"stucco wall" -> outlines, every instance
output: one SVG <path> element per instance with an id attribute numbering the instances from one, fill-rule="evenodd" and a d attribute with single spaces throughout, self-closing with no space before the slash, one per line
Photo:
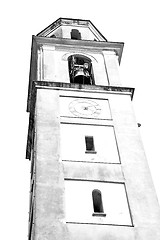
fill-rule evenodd
<path id="1" fill-rule="evenodd" d="M 75 49 L 71 47 L 62 47 L 54 45 L 44 45 L 39 48 L 38 53 L 38 67 L 37 71 L 38 80 L 48 81 L 61 82 L 70 82 L 69 76 L 68 63 L 68 56 L 75 54 L 80 54 L 86 56 L 90 58 L 92 62 L 94 78 L 96 85 L 101 85 L 105 86 L 109 85 L 114 86 L 121 86 L 119 75 L 119 67 L 118 58 L 114 51 L 99 51 L 91 49 L 80 49 L 80 48 L 75 51 Z"/>
<path id="2" fill-rule="evenodd" d="M 114 130 L 112 126 L 91 125 L 69 124 L 64 124 L 62 123 L 60 128 L 61 130 L 61 158 L 64 160 L 84 161 L 101 162 L 116 163 L 120 163 L 117 147 L 114 132 Z M 88 136 L 93 136 L 94 141 L 95 153 L 89 152 L 86 153 L 86 148 L 85 137 Z"/>
<path id="3" fill-rule="evenodd" d="M 118 183 L 89 181 L 69 180 L 65 179 L 65 189 L 66 211 L 66 221 L 69 222 L 91 224 L 91 223 L 98 224 L 126 225 L 132 225 L 128 204 L 126 196 L 125 188 L 123 183 Z M 92 191 L 95 189 L 100 190 L 102 195 L 102 201 L 104 212 L 107 215 L 101 216 L 94 216 L 92 215 L 94 211 L 93 208 Z"/>
<path id="4" fill-rule="evenodd" d="M 37 91 L 36 118 L 36 138 L 35 143 L 36 161 L 35 172 L 36 176 L 35 181 L 36 181 L 35 196 L 35 234 L 34 232 L 35 238 L 33 239 L 39 240 L 68 239 L 67 228 L 64 222 L 64 180 L 62 163 L 59 160 L 59 138 L 60 140 L 58 105 L 58 93 L 55 91 L 41 89 Z"/>
<path id="5" fill-rule="evenodd" d="M 68 118 L 64 117 L 60 117 L 60 110 L 59 95 L 63 94 L 71 97 L 79 95 L 84 97 L 89 96 L 94 98 L 102 96 L 104 99 L 105 93 L 79 93 L 75 91 L 71 94 L 71 91 L 62 91 L 51 89 L 37 89 L 36 114 L 36 131 L 35 150 L 36 164 L 35 168 L 36 174 L 35 183 L 36 187 L 35 192 L 35 239 L 41 240 L 62 239 L 95 240 L 100 239 L 147 240 L 160 239 L 160 231 L 159 227 L 160 219 L 160 212 L 159 207 L 152 182 L 143 147 L 140 137 L 130 98 L 128 94 L 112 93 L 105 95 L 109 103 L 112 119 L 108 120 L 99 120 L 95 119 L 92 121 L 103 121 L 109 121 L 114 128 L 119 150 L 120 163 L 108 164 L 109 163 L 82 162 L 70 161 L 70 155 L 67 160 L 62 158 L 63 154 L 63 148 L 61 145 L 61 141 L 65 134 L 62 134 L 60 122 L 64 122 Z M 92 224 L 66 223 L 68 214 L 73 214 L 74 208 L 72 209 L 66 205 L 69 200 L 69 195 L 73 196 L 74 189 L 79 187 L 79 193 L 83 187 L 84 181 L 93 183 L 87 183 L 88 189 L 92 184 L 92 188 L 97 187 L 97 180 L 101 184 L 109 184 L 110 181 L 114 184 L 125 184 L 126 194 L 128 201 L 128 207 L 126 211 L 130 211 L 133 222 L 133 226 L 119 226 L 114 222 L 115 226 L 106 225 L 100 221 Z M 65 188 L 64 179 L 74 182 L 74 187 L 70 188 L 69 183 L 66 188 L 67 198 L 65 195 Z M 104 186 L 101 190 L 105 192 L 107 199 L 108 190 Z M 81 193 L 76 200 L 76 204 L 80 204 Z M 67 120 L 70 124 L 76 118 L 72 117 Z M 67 129 L 63 131 L 68 131 L 68 139 L 72 136 Z M 69 213 L 65 214 L 68 207 Z M 69 139 L 67 144 L 65 141 L 69 149 Z M 127 223 L 131 220 L 127 217 Z M 71 129 L 73 133 L 74 135 L 75 130 Z M 87 119 L 87 123 L 92 120 Z M 86 126 L 85 131 L 89 131 Z M 83 213 L 80 218 L 83 219 Z M 77 179 L 79 183 L 76 185 Z M 121 219 L 121 223 L 125 225 Z M 86 122 L 86 119 L 81 120 Z M 114 199 L 116 204 L 117 199 Z M 104 126 L 104 129 L 108 127 Z"/>

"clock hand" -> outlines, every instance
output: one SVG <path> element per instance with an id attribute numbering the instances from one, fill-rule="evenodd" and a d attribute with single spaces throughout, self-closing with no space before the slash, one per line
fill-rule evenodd
<path id="1" fill-rule="evenodd" d="M 88 110 L 88 108 L 93 108 L 95 106 L 90 105 L 92 106 L 84 106 L 83 108 L 84 110 Z"/>

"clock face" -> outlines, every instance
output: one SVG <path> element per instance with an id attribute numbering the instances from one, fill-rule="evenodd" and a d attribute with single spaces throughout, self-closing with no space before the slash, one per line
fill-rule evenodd
<path id="1" fill-rule="evenodd" d="M 76 116 L 87 117 L 96 117 L 100 114 L 101 110 L 101 109 L 98 103 L 92 100 L 84 99 L 77 99 L 73 101 L 69 104 L 69 108 L 70 112 Z"/>

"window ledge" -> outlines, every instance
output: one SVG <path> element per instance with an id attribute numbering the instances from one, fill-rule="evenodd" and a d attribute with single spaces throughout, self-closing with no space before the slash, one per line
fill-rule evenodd
<path id="1" fill-rule="evenodd" d="M 85 151 L 85 153 L 90 154 L 96 154 L 98 152 L 94 151 L 90 150 L 92 151 Z"/>
<path id="2" fill-rule="evenodd" d="M 93 216 L 102 217 L 106 217 L 106 213 L 101 213 L 95 212 L 91 215 Z"/>

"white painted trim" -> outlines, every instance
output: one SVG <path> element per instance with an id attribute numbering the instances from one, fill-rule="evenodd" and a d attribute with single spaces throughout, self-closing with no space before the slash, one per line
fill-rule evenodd
<path id="1" fill-rule="evenodd" d="M 97 62 L 98 63 L 97 59 L 91 55 L 89 54 L 87 54 L 83 52 L 79 52 L 75 51 L 77 52 L 71 52 L 67 53 L 62 56 L 62 60 L 67 61 L 69 56 L 74 55 L 83 55 L 91 59 L 93 63 L 94 62 Z"/>

